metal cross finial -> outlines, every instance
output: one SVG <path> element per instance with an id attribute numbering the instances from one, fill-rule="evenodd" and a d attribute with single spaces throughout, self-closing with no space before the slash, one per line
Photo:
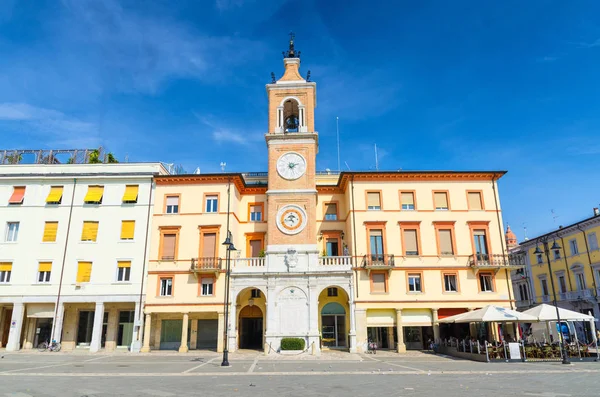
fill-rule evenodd
<path id="1" fill-rule="evenodd" d="M 289 33 L 290 39 L 290 43 L 294 43 L 293 42 L 295 38 L 295 34 L 292 32 Z"/>
<path id="2" fill-rule="evenodd" d="M 283 54 L 284 58 L 299 58 L 300 56 L 300 51 L 296 51 L 294 47 L 295 34 L 292 32 L 289 33 L 290 38 L 289 43 L 289 47 L 288 51 L 284 51 Z"/>
<path id="3" fill-rule="evenodd" d="M 309 70 L 308 69 L 306 80 L 308 82 L 310 82 L 311 75 L 311 71 Z"/>

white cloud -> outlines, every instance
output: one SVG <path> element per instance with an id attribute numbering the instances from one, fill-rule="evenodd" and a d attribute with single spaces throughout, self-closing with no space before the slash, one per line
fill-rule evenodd
<path id="1" fill-rule="evenodd" d="M 252 129 L 245 129 L 243 133 L 239 129 L 224 125 L 217 121 L 214 121 L 214 115 L 203 116 L 195 112 L 194 111 L 194 116 L 204 125 L 210 129 L 210 135 L 215 142 L 221 144 L 234 144 L 246 146 L 255 144 L 261 140 L 263 136 Z"/>
<path id="2" fill-rule="evenodd" d="M 29 120 L 34 120 L 48 118 L 63 118 L 63 114 L 54 110 L 35 107 L 25 103 L 0 103 L 0 120 L 14 120 L 18 121 Z"/>

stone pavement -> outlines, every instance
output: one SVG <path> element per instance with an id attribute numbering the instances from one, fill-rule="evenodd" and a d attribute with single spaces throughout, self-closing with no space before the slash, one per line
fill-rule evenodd
<path id="1" fill-rule="evenodd" d="M 351 396 L 355 395 L 400 396 L 428 396 L 438 394 L 445 396 L 485 396 L 493 394 L 504 396 L 598 396 L 600 392 L 600 363 L 577 363 L 566 366 L 559 363 L 478 363 L 418 352 L 406 354 L 379 352 L 375 355 L 352 354 L 341 352 L 325 352 L 319 357 L 304 355 L 299 356 L 265 355 L 251 351 L 234 352 L 230 356 L 231 367 L 220 367 L 222 355 L 214 352 L 197 351 L 185 354 L 162 352 L 143 354 L 117 353 L 113 354 L 65 353 L 0 353 L 5 357 L 0 360 L 0 396 L 22 397 L 39 396 L 112 396 L 116 395 L 139 396 L 190 396 L 255 395 L 260 393 L 260 397 L 278 396 Z"/>

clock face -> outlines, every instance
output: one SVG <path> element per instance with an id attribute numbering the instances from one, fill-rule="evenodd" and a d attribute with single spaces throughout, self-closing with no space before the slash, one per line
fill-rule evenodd
<path id="1" fill-rule="evenodd" d="M 279 210 L 277 214 L 277 225 L 280 231 L 286 234 L 297 234 L 303 230 L 307 223 L 307 219 L 305 211 L 299 206 L 295 205 L 286 205 Z"/>
<path id="2" fill-rule="evenodd" d="M 297 179 L 301 177 L 306 171 L 306 162 L 304 158 L 300 154 L 293 152 L 289 152 L 280 156 L 276 163 L 277 170 L 280 176 L 286 179 L 291 180 Z"/>

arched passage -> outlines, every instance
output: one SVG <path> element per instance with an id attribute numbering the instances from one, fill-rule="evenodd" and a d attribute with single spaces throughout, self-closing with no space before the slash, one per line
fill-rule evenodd
<path id="1" fill-rule="evenodd" d="M 328 348 L 348 348 L 348 335 L 350 326 L 349 321 L 349 299 L 346 291 L 342 288 L 335 286 L 331 286 L 324 289 L 319 296 L 319 304 L 321 340 L 321 346 Z"/>
<path id="2" fill-rule="evenodd" d="M 246 288 L 239 293 L 236 298 L 236 305 L 239 309 L 237 315 L 237 343 L 240 349 L 263 349 L 265 327 L 266 323 L 264 314 L 266 313 L 266 303 L 263 291 L 258 288 L 253 287 Z"/>

